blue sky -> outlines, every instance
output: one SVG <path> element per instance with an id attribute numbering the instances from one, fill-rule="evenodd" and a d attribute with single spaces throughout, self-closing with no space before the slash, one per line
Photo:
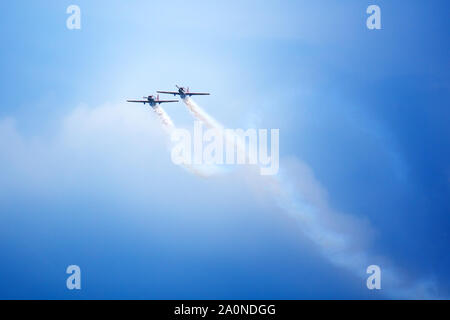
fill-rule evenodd
<path id="1" fill-rule="evenodd" d="M 434 297 L 449 297 L 450 166 L 449 87 L 448 3 L 444 1 L 288 1 L 284 3 L 185 1 L 160 2 L 62 1 L 0 3 L 0 32 L 3 43 L 0 53 L 0 87 L 2 98 L 0 113 L 0 298 L 128 298 L 175 299 L 216 298 L 255 299 L 349 298 L 368 299 L 421 296 L 416 283 L 432 283 Z M 203 180 L 172 164 L 165 134 L 149 108 L 126 105 L 125 100 L 172 88 L 177 83 L 213 93 L 196 101 L 209 113 L 229 128 L 280 128 L 280 182 L 294 194 L 281 200 L 264 189 L 264 182 L 240 168 L 224 175 Z M 380 292 L 369 291 L 358 271 L 335 263 L 305 231 L 292 208 L 303 210 L 303 201 L 336 229 L 350 235 L 357 254 L 367 254 L 371 263 L 396 269 L 394 278 L 403 277 L 403 292 L 386 279 Z M 65 289 L 65 268 L 72 263 L 81 266 L 83 290 L 76 292 Z M 164 107 L 178 127 L 192 128 L 192 118 L 182 103 Z M 366 29 L 366 7 L 374 3 L 381 7 L 382 30 Z M 80 5 L 82 30 L 66 29 L 66 8 L 71 4 Z M 302 199 L 299 207 L 293 199 Z"/>

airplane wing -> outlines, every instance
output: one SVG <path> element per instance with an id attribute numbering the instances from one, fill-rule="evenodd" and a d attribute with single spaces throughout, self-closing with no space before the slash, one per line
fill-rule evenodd
<path id="1" fill-rule="evenodd" d="M 157 93 L 169 94 L 173 94 L 176 95 L 180 93 L 177 91 L 157 91 Z"/>
<path id="2" fill-rule="evenodd" d="M 160 103 L 168 103 L 173 102 L 177 102 L 180 100 L 159 100 L 155 102 Z"/>
<path id="3" fill-rule="evenodd" d="M 190 96 L 195 95 L 211 95 L 208 93 L 195 93 L 187 92 L 189 93 L 186 93 L 184 94 Z"/>
<path id="4" fill-rule="evenodd" d="M 127 100 L 127 102 L 143 103 L 149 103 L 149 101 L 147 100 Z"/>

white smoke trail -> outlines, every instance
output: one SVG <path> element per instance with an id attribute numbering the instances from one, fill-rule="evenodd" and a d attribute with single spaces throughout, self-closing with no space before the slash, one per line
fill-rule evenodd
<path id="1" fill-rule="evenodd" d="M 396 267 L 391 265 L 385 260 L 368 253 L 366 245 L 369 228 L 360 221 L 349 216 L 334 212 L 328 205 L 324 191 L 308 166 L 296 160 L 290 171 L 278 176 L 266 176 L 252 179 L 259 192 L 264 185 L 280 208 L 298 221 L 300 229 L 320 250 L 323 256 L 329 261 L 336 266 L 350 271 L 354 274 L 363 279 L 367 277 L 366 268 L 370 265 L 383 262 L 383 279 L 389 289 L 388 294 L 395 298 L 435 298 L 437 289 L 433 281 L 426 281 L 408 280 Z M 223 126 L 201 108 L 190 98 L 184 98 L 184 102 L 195 118 L 205 123 L 206 127 L 223 130 Z M 235 143 L 237 147 L 246 150 L 244 142 L 232 136 L 226 138 Z"/>
<path id="2" fill-rule="evenodd" d="M 176 128 L 175 124 L 174 123 L 170 117 L 162 107 L 158 105 L 157 105 L 152 108 L 159 119 L 165 132 L 170 136 L 172 133 Z M 194 174 L 197 176 L 204 178 L 211 176 L 211 171 L 208 171 L 189 164 L 183 163 L 185 164 L 182 164 L 185 169 Z"/>
<path id="3" fill-rule="evenodd" d="M 169 116 L 161 106 L 157 105 L 156 105 L 152 108 L 158 117 L 163 127 L 168 134 L 170 134 L 175 128 L 175 126 L 173 122 Z"/>
<path id="4" fill-rule="evenodd" d="M 250 158 L 246 150 L 246 146 L 245 142 L 241 137 L 230 131 L 224 130 L 224 126 L 221 124 L 201 108 L 194 100 L 188 97 L 182 99 L 188 108 L 188 109 L 195 118 L 203 122 L 208 128 L 217 130 L 224 133 L 224 137 L 227 143 L 235 145 L 239 153 L 245 154 L 246 160 Z"/>
<path id="5" fill-rule="evenodd" d="M 274 197 L 279 207 L 296 219 L 303 234 L 307 236 L 319 249 L 322 255 L 335 266 L 348 270 L 362 279 L 367 279 L 366 268 L 372 264 L 379 265 L 382 270 L 382 281 L 386 294 L 394 298 L 409 299 L 427 299 L 439 297 L 436 284 L 431 280 L 413 279 L 386 259 L 372 254 L 368 248 L 369 237 L 372 232 L 368 223 L 347 215 L 336 212 L 329 206 L 325 191 L 315 178 L 310 168 L 305 164 L 297 160 L 292 160 L 286 166 L 288 170 L 283 170 L 279 176 L 266 177 L 266 183 L 269 187 L 269 191 Z"/>
<path id="6" fill-rule="evenodd" d="M 183 101 L 186 105 L 193 116 L 204 123 L 209 128 L 214 129 L 223 130 L 224 127 L 217 121 L 212 117 L 196 104 L 194 100 L 189 97 L 186 97 L 182 99 Z"/>

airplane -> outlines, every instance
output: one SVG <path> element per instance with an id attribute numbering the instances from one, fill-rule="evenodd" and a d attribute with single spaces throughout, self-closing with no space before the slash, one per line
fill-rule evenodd
<path id="1" fill-rule="evenodd" d="M 180 100 L 160 100 L 159 97 L 159 93 L 156 97 L 152 95 L 147 96 L 142 98 L 146 100 L 127 100 L 127 102 L 144 103 L 144 106 L 147 102 L 151 107 L 154 107 L 159 104 L 164 103 L 177 102 Z"/>
<path id="2" fill-rule="evenodd" d="M 189 89 L 189 87 L 185 88 L 186 87 L 179 87 L 177 84 L 176 86 L 178 89 L 178 91 L 157 91 L 158 93 L 169 94 L 178 95 L 183 99 L 187 96 L 189 97 L 195 95 L 209 95 L 209 93 L 190 92 Z"/>

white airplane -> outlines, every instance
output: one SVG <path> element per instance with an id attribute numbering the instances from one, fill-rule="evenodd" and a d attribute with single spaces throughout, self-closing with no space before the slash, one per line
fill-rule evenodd
<path id="1" fill-rule="evenodd" d="M 152 95 L 150 95 L 146 97 L 142 97 L 146 100 L 127 100 L 127 102 L 142 103 L 145 105 L 147 103 L 152 107 L 154 107 L 159 104 L 164 103 L 177 102 L 180 100 L 160 100 L 158 94 L 156 97 Z"/>
<path id="2" fill-rule="evenodd" d="M 157 91 L 158 93 L 169 94 L 173 94 L 174 96 L 179 95 L 183 100 L 186 96 L 203 95 L 209 95 L 209 93 L 194 92 L 190 92 L 189 89 L 189 87 L 185 88 L 186 87 L 179 87 L 177 84 L 176 86 L 178 89 L 178 91 Z"/>

